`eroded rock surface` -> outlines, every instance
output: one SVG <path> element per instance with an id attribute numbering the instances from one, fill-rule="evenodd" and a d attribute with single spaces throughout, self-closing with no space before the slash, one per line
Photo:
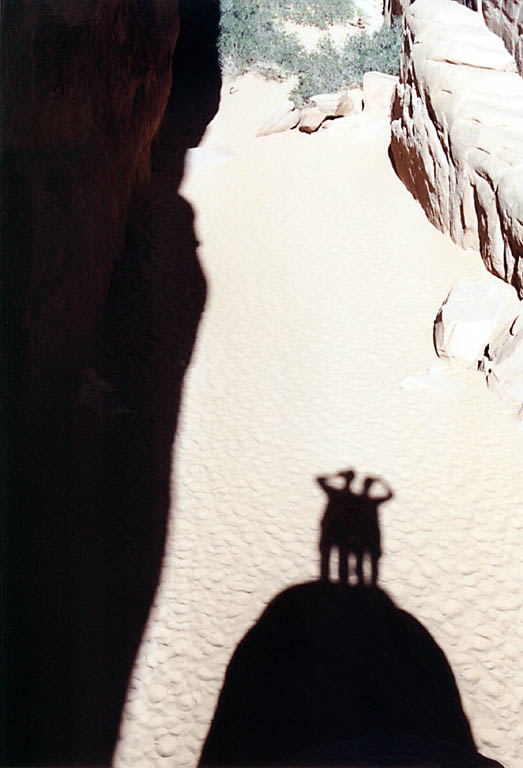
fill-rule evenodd
<path id="1" fill-rule="evenodd" d="M 489 389 L 495 392 L 503 399 L 523 404 L 523 316 L 520 314 L 506 331 L 502 333 L 489 345 L 482 363 L 481 367 L 486 376 Z"/>
<path id="2" fill-rule="evenodd" d="M 448 231 L 456 243 L 479 250 L 489 270 L 514 286 L 523 295 L 522 231 L 523 227 L 521 162 L 523 157 L 523 81 L 517 73 L 514 60 L 506 50 L 500 38 L 486 29 L 480 16 L 451 0 L 441 0 L 436 4 L 428 0 L 417 0 L 407 13 L 400 79 L 392 107 L 391 149 L 397 173 L 422 206 L 431 222 L 442 231 Z"/>
<path id="3" fill-rule="evenodd" d="M 494 32 L 502 38 L 508 50 L 513 54 L 518 66 L 519 73 L 523 75 L 523 4 L 522 0 L 482 0 L 482 10 L 485 21 L 488 27 Z"/>
<path id="4" fill-rule="evenodd" d="M 511 286 L 486 273 L 484 278 L 466 279 L 460 280 L 451 291 L 439 311 L 434 326 L 434 341 L 436 350 L 439 356 L 469 367 L 475 367 L 481 359 L 486 346 L 496 335 L 509 326 L 518 312 L 519 304 L 515 291 Z"/>
<path id="5" fill-rule="evenodd" d="M 523 0 L 454 0 L 470 9 L 481 13 L 488 28 L 502 38 L 507 49 L 515 58 L 520 74 L 523 74 Z M 384 0 L 384 21 L 390 25 L 395 18 L 403 16 L 413 0 Z"/>
<path id="6" fill-rule="evenodd" d="M 412 0 L 384 0 L 384 21 L 389 24 L 397 17 L 401 16 L 405 13 Z"/>

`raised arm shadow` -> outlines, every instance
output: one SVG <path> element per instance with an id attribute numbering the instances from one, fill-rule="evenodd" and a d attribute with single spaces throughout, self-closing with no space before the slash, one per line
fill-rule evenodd
<path id="1" fill-rule="evenodd" d="M 350 469 L 332 475 L 316 477 L 316 481 L 327 495 L 328 499 L 321 524 L 321 532 L 319 544 L 320 554 L 320 580 L 328 582 L 331 578 L 331 558 L 333 550 L 338 550 L 338 576 L 341 583 L 350 584 L 351 576 L 351 561 L 355 562 L 355 574 L 356 584 L 360 586 L 376 586 L 378 582 L 379 562 L 382 553 L 378 511 L 379 506 L 393 498 L 393 492 L 381 479 L 369 476 L 364 479 L 361 492 L 354 490 L 354 481 L 357 477 L 356 470 Z M 387 490 L 384 496 L 371 496 L 371 489 L 379 481 Z M 370 573 L 368 581 L 365 576 L 365 562 L 369 561 Z"/>

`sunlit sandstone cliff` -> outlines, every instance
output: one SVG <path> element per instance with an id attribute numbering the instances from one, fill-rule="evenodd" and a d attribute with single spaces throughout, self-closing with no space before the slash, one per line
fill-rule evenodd
<path id="1" fill-rule="evenodd" d="M 481 13 L 488 28 L 502 38 L 508 51 L 513 55 L 517 63 L 519 72 L 523 74 L 523 3 L 519 0 L 454 0 L 471 9 Z M 413 0 L 384 0 L 384 17 L 387 23 L 391 23 L 393 18 L 403 15 Z"/>
<path id="2" fill-rule="evenodd" d="M 502 38 L 508 50 L 513 54 L 518 66 L 518 71 L 523 75 L 523 3 L 519 0 L 482 0 L 482 10 L 485 21 L 488 27 Z"/>
<path id="3" fill-rule="evenodd" d="M 406 15 L 400 79 L 392 108 L 391 151 L 397 173 L 422 206 L 431 222 L 461 245 L 479 250 L 489 270 L 514 286 L 523 296 L 523 191 L 521 184 L 523 149 L 523 80 L 517 73 L 515 61 L 505 48 L 500 38 L 485 28 L 480 15 L 451 0 L 441 0 L 436 4 L 428 0 L 417 0 L 409 9 Z"/>

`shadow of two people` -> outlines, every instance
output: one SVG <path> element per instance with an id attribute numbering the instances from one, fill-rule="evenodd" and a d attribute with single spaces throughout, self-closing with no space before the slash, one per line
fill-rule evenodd
<path id="1" fill-rule="evenodd" d="M 443 652 L 426 629 L 413 616 L 397 607 L 387 594 L 376 585 L 379 544 L 378 505 L 393 496 L 389 488 L 385 496 L 370 498 L 370 489 L 377 479 L 366 478 L 361 495 L 350 490 L 354 472 L 338 473 L 345 483 L 338 488 L 324 477 L 316 479 L 329 496 L 320 538 L 321 580 L 290 587 L 275 597 L 238 645 L 229 664 L 210 729 L 202 751 L 199 767 L 212 766 L 375 766 L 418 766 L 448 768 L 486 768 L 501 765 L 478 753 L 450 665 Z M 340 551 L 340 582 L 331 583 L 328 570 L 330 551 L 335 545 Z M 346 554 L 356 553 L 358 584 L 349 586 Z M 371 555 L 372 567 L 370 586 L 365 583 L 361 562 L 365 554 Z"/>
<path id="2" fill-rule="evenodd" d="M 349 560 L 351 556 L 356 560 L 356 583 L 365 584 L 364 562 L 367 557 L 370 561 L 370 582 L 376 587 L 378 579 L 378 565 L 382 552 L 378 513 L 378 507 L 393 497 L 391 489 L 387 487 L 385 495 L 377 496 L 370 491 L 379 483 L 386 485 L 378 478 L 368 477 L 364 480 L 361 492 L 356 492 L 352 486 L 357 474 L 350 468 L 331 477 L 325 476 L 316 477 L 317 482 L 327 495 L 328 501 L 321 525 L 320 552 L 321 557 L 320 576 L 321 580 L 328 580 L 330 576 L 330 563 L 331 553 L 334 548 L 338 549 L 339 581 L 347 584 L 349 580 Z M 339 478 L 344 482 L 341 486 L 331 483 Z"/>

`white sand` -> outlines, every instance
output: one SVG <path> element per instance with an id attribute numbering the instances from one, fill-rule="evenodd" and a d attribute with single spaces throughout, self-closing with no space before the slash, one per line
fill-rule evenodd
<path id="1" fill-rule="evenodd" d="M 432 343 L 432 324 L 438 308 L 455 279 L 483 271 L 478 254 L 463 251 L 433 228 L 395 175 L 387 157 L 388 129 L 386 119 L 364 114 L 341 120 L 312 136 L 291 132 L 256 140 L 255 131 L 285 94 L 285 86 L 249 76 L 224 85 L 221 108 L 193 159 L 181 191 L 195 209 L 201 259 L 210 290 L 192 365 L 187 376 L 173 470 L 173 519 L 162 584 L 130 692 L 116 765 L 194 767 L 211 719 L 225 668 L 237 643 L 271 598 L 287 585 L 318 577 L 317 537 L 325 499 L 314 483 L 314 475 L 353 466 L 359 471 L 380 475 L 394 488 L 395 498 L 383 510 L 382 588 L 427 626 L 451 663 L 480 750 L 511 768 L 522 766 L 523 629 L 521 599 L 523 537 L 521 460 L 523 437 L 513 426 L 513 408 L 495 399 L 476 372 L 453 376 L 444 365 L 434 377 L 402 386 L 404 378 L 422 376 L 437 362 Z"/>

